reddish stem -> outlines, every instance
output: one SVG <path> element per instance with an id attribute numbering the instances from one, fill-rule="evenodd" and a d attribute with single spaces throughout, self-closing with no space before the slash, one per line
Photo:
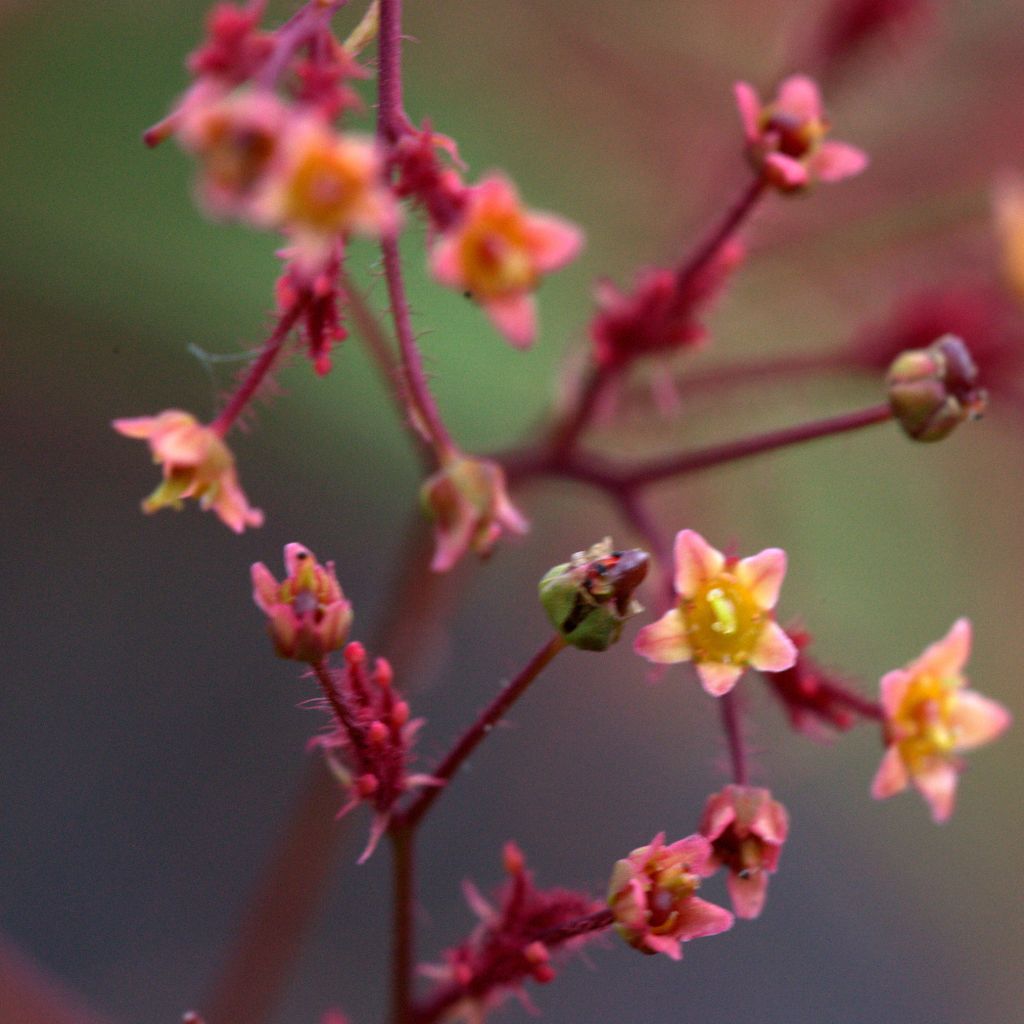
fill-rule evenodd
<path id="1" fill-rule="evenodd" d="M 257 80 L 261 88 L 274 89 L 295 53 L 306 43 L 312 40 L 338 9 L 348 4 L 349 0 L 312 0 L 277 28 L 275 35 L 275 47 L 261 70 Z"/>
<path id="2" fill-rule="evenodd" d="M 885 716 L 881 703 L 873 701 L 854 691 L 845 688 L 833 683 L 819 681 L 817 685 L 818 692 L 826 695 L 836 702 L 844 705 L 863 717 L 878 721 L 885 721 Z"/>
<path id="3" fill-rule="evenodd" d="M 297 321 L 304 308 L 304 301 L 300 299 L 293 304 L 281 315 L 273 332 L 267 340 L 260 354 L 250 366 L 242 382 L 222 411 L 210 425 L 210 429 L 221 437 L 225 436 L 260 388 L 281 353 L 288 334 Z"/>
<path id="4" fill-rule="evenodd" d="M 554 428 L 549 445 L 552 452 L 559 456 L 569 453 L 575 446 L 580 436 L 592 419 L 606 388 L 614 376 L 614 371 L 610 368 L 599 364 L 591 367 L 573 406 L 563 420 Z"/>
<path id="5" fill-rule="evenodd" d="M 482 712 L 433 772 L 432 776 L 446 783 L 450 780 L 483 739 L 518 699 L 524 694 L 531 684 L 556 655 L 568 645 L 562 635 L 556 635 L 544 645 L 517 676 L 505 686 L 495 698 Z M 445 787 L 432 787 L 421 790 L 399 819 L 400 824 L 412 828 L 416 827 Z"/>
<path id="6" fill-rule="evenodd" d="M 726 693 L 719 698 L 722 721 L 728 744 L 734 782 L 738 785 L 745 786 L 748 782 L 748 760 L 742 725 L 739 701 L 735 689 Z"/>

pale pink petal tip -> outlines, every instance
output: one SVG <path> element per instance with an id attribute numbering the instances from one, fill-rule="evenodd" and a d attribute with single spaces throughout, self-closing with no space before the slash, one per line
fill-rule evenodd
<path id="1" fill-rule="evenodd" d="M 460 287 L 463 283 L 463 273 L 459 261 L 457 240 L 451 238 L 442 237 L 434 245 L 430 254 L 430 270 L 434 277 L 442 284 L 449 287 Z"/>
<path id="2" fill-rule="evenodd" d="M 696 669 L 702 685 L 705 691 L 712 696 L 719 697 L 731 691 L 742 674 L 744 670 L 742 666 L 729 665 L 707 662 L 696 665 Z"/>
<path id="3" fill-rule="evenodd" d="M 785 552 L 778 548 L 768 548 L 757 554 L 741 560 L 736 567 L 736 577 L 749 591 L 756 604 L 762 609 L 769 610 L 775 607 L 787 568 L 787 557 Z"/>
<path id="4" fill-rule="evenodd" d="M 896 747 L 889 747 L 884 754 L 872 783 L 871 792 L 872 797 L 876 799 L 885 799 L 903 791 L 907 786 L 909 779 L 907 771 Z"/>
<path id="5" fill-rule="evenodd" d="M 748 920 L 757 918 L 762 912 L 766 899 L 768 876 L 764 870 L 757 870 L 745 878 L 734 872 L 729 873 L 726 883 L 732 905 L 737 917 Z"/>
<path id="6" fill-rule="evenodd" d="M 958 694 L 956 708 L 953 714 L 953 723 L 956 735 L 958 750 L 968 750 L 992 741 L 1008 728 L 1012 720 L 1010 712 L 1002 705 L 971 690 L 963 690 Z"/>
<path id="7" fill-rule="evenodd" d="M 835 182 L 858 175 L 866 169 L 869 163 L 868 155 L 859 148 L 845 143 L 829 141 L 824 143 L 812 159 L 812 169 L 816 178 L 826 182 Z"/>
<path id="8" fill-rule="evenodd" d="M 759 136 L 759 120 L 761 108 L 761 104 L 756 90 L 748 83 L 740 81 L 733 85 L 734 94 L 745 136 L 749 142 L 756 142 Z"/>
<path id="9" fill-rule="evenodd" d="M 655 622 L 642 628 L 638 633 L 634 642 L 634 651 L 649 661 L 658 664 L 672 664 L 689 660 L 691 656 L 684 620 L 677 609 L 672 609 Z"/>
<path id="10" fill-rule="evenodd" d="M 506 296 L 501 296 L 485 299 L 483 303 L 486 312 L 497 329 L 514 347 L 521 349 L 529 348 L 535 342 L 537 331 L 536 303 L 533 296 L 523 293 L 517 293 Z"/>
<path id="11" fill-rule="evenodd" d="M 693 597 L 704 582 L 720 574 L 725 566 L 725 558 L 723 554 L 711 546 L 700 534 L 693 530 L 682 530 L 676 536 L 674 549 L 675 559 L 675 588 L 678 595 L 685 597 Z"/>
<path id="12" fill-rule="evenodd" d="M 948 820 L 953 810 L 958 779 L 957 766 L 948 762 L 937 762 L 924 770 L 916 773 L 913 778 L 914 784 L 929 805 L 934 823 L 941 824 Z"/>
<path id="13" fill-rule="evenodd" d="M 581 250 L 584 240 L 584 234 L 579 227 L 557 216 L 546 214 L 535 214 L 530 217 L 529 224 L 531 239 L 535 248 L 535 264 L 538 271 L 545 272 L 555 271 L 570 262 Z"/>
<path id="14" fill-rule="evenodd" d="M 766 171 L 770 177 L 785 187 L 794 189 L 804 187 L 809 182 L 809 175 L 806 167 L 800 161 L 780 153 L 775 152 L 766 156 L 764 162 Z"/>
<path id="15" fill-rule="evenodd" d="M 775 621 L 769 621 L 764 627 L 750 658 L 751 665 L 761 671 L 780 672 L 790 668 L 795 664 L 798 656 L 797 648 L 786 632 Z"/>
<path id="16" fill-rule="evenodd" d="M 802 121 L 810 121 L 820 119 L 823 111 L 820 90 L 816 82 L 807 75 L 791 75 L 781 83 L 778 91 L 777 106 L 779 110 Z"/>

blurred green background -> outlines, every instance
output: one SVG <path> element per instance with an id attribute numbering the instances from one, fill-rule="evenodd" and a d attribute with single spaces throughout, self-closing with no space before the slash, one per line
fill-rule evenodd
<path id="1" fill-rule="evenodd" d="M 238 364 L 200 362 L 187 347 L 232 354 L 257 344 L 268 321 L 276 239 L 203 220 L 191 202 L 189 161 L 171 145 L 148 153 L 138 138 L 186 84 L 181 60 L 199 37 L 205 2 L 0 3 L 0 346 L 4 581 L 0 702 L 0 926 L 117 1021 L 174 1021 L 208 986 L 305 768 L 304 742 L 321 718 L 295 706 L 313 693 L 294 667 L 273 658 L 249 595 L 248 564 L 263 559 L 277 572 L 282 543 L 299 538 L 337 566 L 357 612 L 355 637 L 370 638 L 395 580 L 426 568 L 396 563 L 420 478 L 405 435 L 355 338 L 338 351 L 335 371 L 323 381 L 299 358 L 281 375 L 282 392 L 234 442 L 244 487 L 269 522 L 239 539 L 195 509 L 143 518 L 136 506 L 156 480 L 141 446 L 113 435 L 109 420 L 179 406 L 209 417 Z M 823 2 L 531 0 L 408 2 L 407 109 L 456 139 L 474 173 L 504 167 L 533 205 L 559 211 L 587 228 L 586 255 L 542 289 L 542 343 L 525 355 L 504 345 L 470 304 L 425 280 L 418 233 L 409 242 L 410 290 L 436 392 L 456 437 L 480 451 L 525 435 L 557 394 L 567 355 L 580 347 L 596 275 L 626 281 L 637 264 L 673 258 L 745 180 L 730 83 L 741 76 L 767 88 L 788 69 Z M 1020 729 L 972 757 L 952 822 L 936 829 L 916 795 L 877 805 L 866 795 L 880 747 L 870 728 L 823 746 L 794 735 L 750 680 L 756 776 L 790 807 L 793 829 L 762 920 L 689 947 L 680 966 L 608 943 L 535 996 L 548 1021 L 866 1022 L 1006 1024 L 1020 1015 L 1024 934 L 1016 855 L 1023 848 Z M 821 659 L 865 683 L 911 658 L 963 613 L 975 621 L 974 683 L 1021 714 L 1022 411 L 996 403 L 989 418 L 938 447 L 913 446 L 888 427 L 722 470 L 657 493 L 666 528 L 693 527 L 746 553 L 780 544 L 791 556 L 781 613 L 805 619 Z M 911 288 L 991 275 L 995 256 L 986 195 L 998 171 L 1024 168 L 1024 53 L 1015 3 L 943 4 L 937 25 L 912 47 L 878 50 L 853 69 L 830 105 L 838 136 L 866 147 L 874 163 L 865 177 L 792 201 L 768 201 L 751 230 L 752 259 L 712 321 L 715 343 L 701 361 L 830 348 Z M 564 654 L 442 803 L 422 842 L 420 953 L 428 961 L 472 927 L 458 884 L 469 875 L 486 888 L 500 880 L 500 842 L 516 837 L 542 882 L 603 891 L 613 861 L 663 828 L 674 838 L 694 830 L 706 795 L 727 780 L 715 706 L 680 669 L 654 684 L 625 643 L 608 655 Z M 521 496 L 535 529 L 484 565 L 459 569 L 464 597 L 450 617 L 448 639 L 402 679 L 429 722 L 420 742 L 424 766 L 547 635 L 533 587 L 546 568 L 606 533 L 629 540 L 610 508 L 580 487 L 540 486 Z M 334 883 L 278 1020 L 309 1023 L 333 1003 L 359 1023 L 380 1019 L 384 985 L 364 965 L 386 957 L 387 853 L 355 868 L 366 819 L 356 814 Z M 650 413 L 594 440 L 637 451 L 725 438 L 877 402 L 871 383 L 832 379 L 708 396 L 669 421 Z M 372 248 L 355 245 L 350 264 L 382 304 Z M 724 900 L 720 878 L 705 893 Z"/>

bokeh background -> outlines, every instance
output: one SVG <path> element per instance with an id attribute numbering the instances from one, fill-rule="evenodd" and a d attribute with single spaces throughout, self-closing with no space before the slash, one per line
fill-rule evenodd
<path id="1" fill-rule="evenodd" d="M 280 375 L 281 393 L 235 443 L 244 485 L 269 522 L 240 538 L 195 509 L 143 518 L 136 506 L 155 481 L 143 449 L 109 430 L 110 419 L 179 406 L 208 417 L 239 364 L 199 359 L 194 353 L 238 354 L 262 338 L 276 269 L 273 237 L 204 221 L 191 202 L 189 161 L 171 145 L 147 153 L 138 138 L 185 84 L 181 60 L 198 38 L 205 1 L 0 3 L 0 470 L 3 487 L 0 725 L 0 924 L 8 936 L 115 1022 L 172 1021 L 208 991 L 308 766 L 302 746 L 321 718 L 296 706 L 313 693 L 294 666 L 273 659 L 249 595 L 248 564 L 262 559 L 278 570 L 282 543 L 298 538 L 336 563 L 357 612 L 355 634 L 400 661 L 416 712 L 430 719 L 421 741 L 424 766 L 548 635 L 533 589 L 544 569 L 606 533 L 630 540 L 609 507 L 578 486 L 542 485 L 520 496 L 535 528 L 484 565 L 460 567 L 439 642 L 411 657 L 402 649 L 410 623 L 389 606 L 397 584 L 415 590 L 426 566 L 400 561 L 420 478 L 405 435 L 355 338 L 323 381 L 300 358 Z M 567 357 L 580 346 L 596 275 L 625 281 L 638 263 L 673 258 L 745 181 L 730 83 L 743 76 L 766 88 L 797 64 L 823 2 L 610 0 L 408 2 L 407 108 L 455 137 L 474 172 L 504 167 L 534 205 L 561 211 L 587 228 L 586 255 L 543 287 L 543 341 L 528 355 L 511 351 L 461 297 L 426 282 L 417 233 L 408 244 L 412 299 L 437 394 L 457 438 L 481 451 L 527 434 L 558 393 Z M 757 774 L 790 808 L 794 828 L 762 919 L 689 946 L 682 965 L 607 943 L 534 996 L 546 1020 L 569 1022 L 868 1022 L 1004 1024 L 1020 1018 L 1024 948 L 1019 852 L 1023 848 L 1020 729 L 972 757 L 953 821 L 937 829 L 915 795 L 876 805 L 866 794 L 881 749 L 871 728 L 823 746 L 792 734 L 753 681 L 747 682 Z M 975 685 L 1021 714 L 1023 440 L 1020 409 L 1003 400 L 982 423 L 935 447 L 914 446 L 887 427 L 725 469 L 657 492 L 666 528 L 695 527 L 721 546 L 787 548 L 791 566 L 781 610 L 811 627 L 819 657 L 871 687 L 967 613 L 976 624 Z M 997 260 L 988 193 L 999 172 L 1024 168 L 1024 43 L 1014 2 L 942 3 L 928 32 L 870 52 L 838 81 L 830 106 L 838 136 L 866 147 L 874 163 L 863 179 L 764 206 L 751 233 L 752 259 L 712 321 L 715 341 L 698 363 L 834 347 L 912 288 L 993 277 Z M 606 656 L 565 653 L 441 803 L 422 839 L 420 953 L 428 961 L 472 926 L 459 881 L 500 882 L 500 843 L 515 836 L 542 882 L 603 891 L 613 861 L 663 828 L 674 837 L 694 830 L 706 795 L 727 780 L 716 709 L 682 669 L 653 684 L 626 643 Z M 356 868 L 367 819 L 357 813 L 345 827 L 331 884 L 275 1021 L 307 1024 L 336 1004 L 357 1024 L 382 1019 L 387 932 L 387 851 Z M 652 450 L 773 427 L 878 401 L 873 382 L 836 377 L 699 397 L 673 420 L 648 412 L 594 438 L 619 449 Z M 355 246 L 351 263 L 381 304 L 372 248 Z M 526 1019 L 513 1003 L 496 1020 Z M 724 900 L 721 878 L 705 891 Z"/>

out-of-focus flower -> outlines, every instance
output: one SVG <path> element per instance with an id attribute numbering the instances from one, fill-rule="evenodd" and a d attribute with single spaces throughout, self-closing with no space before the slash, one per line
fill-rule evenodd
<path id="1" fill-rule="evenodd" d="M 196 155 L 201 167 L 198 185 L 199 197 L 204 207 L 214 216 L 244 216 L 276 154 L 288 115 L 287 108 L 268 90 L 238 92 L 214 98 L 208 101 L 192 103 L 183 108 L 178 137 L 183 147 Z"/>
<path id="2" fill-rule="evenodd" d="M 268 628 L 279 656 L 314 664 L 344 644 L 352 621 L 352 606 L 345 598 L 336 577 L 333 561 L 321 566 L 308 548 L 295 542 L 285 545 L 284 558 L 287 574 L 280 584 L 263 563 L 256 563 L 251 568 L 254 602 L 268 617 Z"/>
<path id="3" fill-rule="evenodd" d="M 609 537 L 585 551 L 575 553 L 569 562 L 554 567 L 540 580 L 539 589 L 541 602 L 554 626 L 570 644 L 584 650 L 604 651 L 619 639 L 625 620 L 643 610 L 632 595 L 646 576 L 649 564 L 649 554 L 638 549 L 622 551 L 614 550 Z"/>
<path id="4" fill-rule="evenodd" d="M 516 347 L 525 348 L 534 342 L 537 330 L 535 301 L 531 293 L 539 286 L 543 274 L 559 269 L 575 257 L 583 243 L 581 229 L 554 215 L 525 210 L 512 183 L 496 173 L 468 190 L 462 216 L 436 240 L 429 259 L 434 276 L 443 284 L 466 291 L 481 304 L 498 330 Z"/>
<path id="5" fill-rule="evenodd" d="M 258 26 L 263 14 L 264 4 L 235 5 L 228 3 L 217 3 L 208 13 L 206 21 L 207 36 L 202 43 L 188 58 L 188 69 L 194 76 L 222 80 L 231 84 L 238 84 L 248 79 L 259 69 L 274 48 L 274 34 L 260 31 Z"/>
<path id="6" fill-rule="evenodd" d="M 1005 175 L 997 184 L 993 196 L 993 205 L 995 225 L 1000 244 L 1001 268 L 1003 279 L 1009 289 L 1019 302 L 1024 302 L 1024 178 L 1019 174 Z"/>
<path id="7" fill-rule="evenodd" d="M 957 754 L 991 741 L 1007 729 L 1012 717 L 1002 705 L 967 688 L 962 670 L 970 653 L 971 623 L 963 617 L 955 622 L 947 636 L 928 647 L 919 657 L 904 668 L 890 672 L 881 679 L 881 701 L 885 717 L 884 729 L 886 750 L 872 786 L 872 796 L 880 799 L 892 796 L 913 783 L 928 803 L 935 822 L 945 822 L 952 813 L 961 761 Z"/>
<path id="8" fill-rule="evenodd" d="M 729 872 L 727 884 L 734 912 L 740 918 L 751 919 L 760 916 L 765 900 L 769 874 L 776 871 L 781 848 L 789 831 L 788 815 L 783 805 L 773 799 L 768 789 L 729 784 L 720 792 L 711 796 L 705 808 L 700 831 L 712 843 L 713 863 L 726 867 Z"/>
<path id="9" fill-rule="evenodd" d="M 507 492 L 504 472 L 499 464 L 490 460 L 458 454 L 447 461 L 436 473 L 426 480 L 421 490 L 421 502 L 435 523 L 435 553 L 430 567 L 437 572 L 447 572 L 470 548 L 482 557 L 488 554 L 504 530 L 523 535 L 528 530 L 528 523 L 511 501 Z"/>
<path id="10" fill-rule="evenodd" d="M 337 239 L 350 233 L 377 237 L 395 231 L 399 222 L 399 212 L 396 202 L 383 177 L 383 160 L 376 144 L 372 139 L 351 135 L 337 135 L 318 117 L 308 117 L 292 125 L 282 141 L 280 156 L 268 173 L 265 191 L 254 208 L 257 219 L 289 232 L 294 241 L 294 257 L 298 265 L 312 277 L 330 258 Z"/>
<path id="11" fill-rule="evenodd" d="M 635 652 L 659 665 L 693 660 L 705 690 L 716 697 L 730 691 L 747 666 L 772 673 L 790 667 L 796 659 L 796 648 L 772 615 L 786 570 L 786 555 L 781 549 L 771 548 L 744 559 L 727 558 L 694 530 L 679 531 L 675 543 L 675 591 L 681 600 L 658 621 L 641 629 L 635 641 Z"/>
<path id="12" fill-rule="evenodd" d="M 825 69 L 840 68 L 878 40 L 887 39 L 895 43 L 903 42 L 927 28 L 934 17 L 934 0 L 834 0 L 823 14 L 815 47 Z"/>
<path id="13" fill-rule="evenodd" d="M 703 835 L 693 835 L 666 846 L 663 833 L 659 833 L 649 845 L 635 850 L 615 865 L 609 887 L 608 902 L 615 918 L 616 930 L 627 943 L 646 954 L 662 953 L 677 960 L 682 958 L 681 943 L 696 938 L 717 934 L 731 928 L 734 915 L 720 907 L 695 896 L 701 879 L 713 873 L 711 845 Z"/>
<path id="14" fill-rule="evenodd" d="M 180 510 L 186 498 L 196 498 L 204 510 L 211 508 L 227 526 L 237 533 L 243 532 L 246 526 L 257 527 L 263 523 L 263 512 L 250 506 L 239 484 L 233 456 L 223 439 L 216 431 L 199 423 L 191 414 L 178 410 L 168 410 L 152 417 L 124 418 L 113 421 L 113 428 L 127 437 L 147 440 L 155 462 L 163 466 L 163 482 L 142 504 L 143 512 L 150 513 L 168 506 Z"/>
<path id="15" fill-rule="evenodd" d="M 807 76 L 795 75 L 783 80 L 773 103 L 762 104 L 755 89 L 745 81 L 736 83 L 734 91 L 752 163 L 770 185 L 784 192 L 798 191 L 816 180 L 834 182 L 859 174 L 869 162 L 863 151 L 851 145 L 826 139 L 830 126 L 823 109 L 818 85 Z"/>
<path id="16" fill-rule="evenodd" d="M 887 373 L 887 389 L 893 414 L 906 434 L 915 440 L 927 442 L 944 439 L 964 420 L 980 416 L 987 404 L 987 392 L 978 385 L 978 372 L 970 353 L 961 339 L 951 335 L 945 335 L 927 348 L 905 352 L 895 359 Z"/>

